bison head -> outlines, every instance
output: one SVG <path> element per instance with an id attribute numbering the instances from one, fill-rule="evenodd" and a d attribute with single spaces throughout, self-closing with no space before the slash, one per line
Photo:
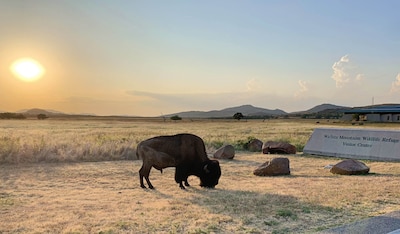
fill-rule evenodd
<path id="1" fill-rule="evenodd" d="M 203 187 L 214 188 L 218 183 L 219 179 L 221 175 L 221 171 L 219 163 L 217 160 L 210 160 L 206 162 L 205 162 L 202 169 L 204 169 L 203 170 L 200 176 L 200 182 L 201 180 L 200 186 Z"/>

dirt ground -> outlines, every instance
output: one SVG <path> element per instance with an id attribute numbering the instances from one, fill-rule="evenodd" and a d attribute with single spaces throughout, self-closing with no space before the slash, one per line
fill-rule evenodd
<path id="1" fill-rule="evenodd" d="M 233 160 L 221 160 L 222 176 L 216 189 L 205 189 L 200 187 L 198 178 L 190 176 L 189 181 L 192 186 L 182 191 L 174 181 L 174 168 L 165 169 L 163 174 L 153 169 L 150 175 L 155 190 L 139 188 L 138 172 L 142 161 L 124 161 L 73 163 L 53 163 L 14 165 L 0 165 L 0 233 L 188 233 L 312 233 L 367 217 L 386 213 L 400 209 L 400 196 L 398 189 L 400 174 L 400 163 L 365 162 L 371 169 L 371 174 L 366 176 L 341 176 L 330 173 L 324 166 L 338 162 L 342 159 L 295 156 L 284 156 L 290 159 L 291 175 L 275 177 L 256 177 L 252 173 L 257 166 L 278 155 L 267 155 L 238 153 Z"/>

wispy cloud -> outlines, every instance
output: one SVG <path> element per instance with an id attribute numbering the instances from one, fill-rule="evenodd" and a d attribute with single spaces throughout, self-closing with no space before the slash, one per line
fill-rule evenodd
<path id="1" fill-rule="evenodd" d="M 363 81 L 365 79 L 365 75 L 363 74 L 357 74 L 356 78 L 354 79 L 357 81 Z"/>
<path id="2" fill-rule="evenodd" d="M 250 79 L 249 81 L 247 81 L 246 85 L 247 91 L 255 91 L 259 90 L 260 85 L 258 80 L 255 78 Z"/>
<path id="3" fill-rule="evenodd" d="M 392 83 L 390 93 L 396 93 L 400 92 L 400 72 L 396 77 L 395 81 L 393 82 Z"/>
<path id="4" fill-rule="evenodd" d="M 295 97 L 299 97 L 303 94 L 309 91 L 308 84 L 308 82 L 307 81 L 299 80 L 298 83 L 300 87 L 300 88 L 294 95 Z"/>

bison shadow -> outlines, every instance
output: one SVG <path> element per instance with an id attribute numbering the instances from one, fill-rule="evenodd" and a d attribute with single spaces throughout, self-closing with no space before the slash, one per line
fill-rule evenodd
<path id="1" fill-rule="evenodd" d="M 269 193 L 264 193 L 249 191 L 222 189 L 218 188 L 212 189 L 204 189 L 193 187 L 188 192 L 198 193 L 202 196 L 195 196 L 188 200 L 191 203 L 203 207 L 213 214 L 228 216 L 234 222 L 238 222 L 245 226 L 248 225 L 250 230 L 258 222 L 258 227 L 261 219 L 263 223 L 260 228 L 265 227 L 271 224 L 276 225 L 275 229 L 284 229 L 286 221 L 290 219 L 295 221 L 299 220 L 296 225 L 302 226 L 303 231 L 308 225 L 307 220 L 310 213 L 321 217 L 332 217 L 341 211 L 330 207 L 304 202 L 293 196 L 284 195 Z M 330 228 L 328 227 L 318 227 L 320 230 Z M 301 221 L 304 217 L 304 222 Z"/>

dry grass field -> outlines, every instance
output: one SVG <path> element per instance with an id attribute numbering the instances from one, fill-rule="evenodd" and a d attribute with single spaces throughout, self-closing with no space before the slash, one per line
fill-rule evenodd
<path id="1" fill-rule="evenodd" d="M 373 216 L 400 210 L 400 196 L 398 192 L 400 175 L 400 163 L 388 162 L 363 161 L 371 168 L 370 174 L 362 176 L 342 176 L 331 174 L 324 166 L 341 161 L 337 158 L 308 156 L 300 154 L 286 156 L 290 161 L 291 175 L 274 177 L 256 177 L 252 173 L 257 166 L 279 155 L 265 155 L 240 150 L 240 144 L 251 136 L 263 140 L 286 140 L 299 148 L 304 146 L 313 129 L 320 126 L 328 127 L 332 126 L 351 127 L 346 123 L 320 122 L 299 120 L 239 121 L 185 121 L 181 122 L 97 120 L 57 120 L 41 121 L 0 121 L 0 233 L 294 233 L 316 233 L 325 229 Z M 212 153 L 220 144 L 234 144 L 238 150 L 234 160 L 220 160 L 222 172 L 220 182 L 215 189 L 200 188 L 198 177 L 189 177 L 192 186 L 182 191 L 175 182 L 173 168 L 165 169 L 163 173 L 153 169 L 150 176 L 156 190 L 140 189 L 138 173 L 141 164 L 140 160 L 120 160 L 134 158 L 134 150 L 138 142 L 151 136 L 187 132 L 201 136 L 205 141 L 208 153 Z M 383 128 L 398 129 L 399 125 L 367 124 L 358 128 Z"/>

